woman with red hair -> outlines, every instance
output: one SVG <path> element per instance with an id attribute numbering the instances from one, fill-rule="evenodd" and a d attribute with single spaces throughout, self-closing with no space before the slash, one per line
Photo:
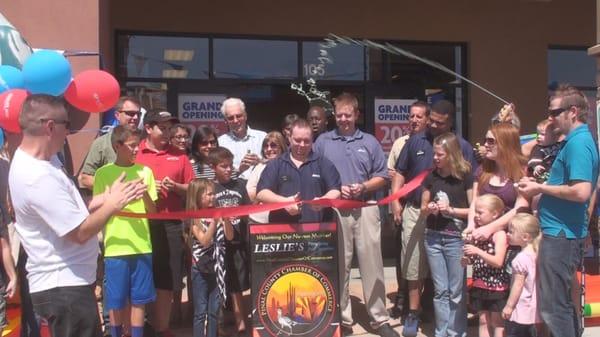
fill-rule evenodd
<path id="1" fill-rule="evenodd" d="M 486 150 L 482 163 L 476 172 L 473 188 L 473 197 L 469 214 L 466 232 L 471 233 L 473 238 L 477 240 L 485 240 L 500 229 L 506 230 L 510 220 L 517 212 L 519 208 L 528 207 L 529 203 L 522 195 L 518 194 L 517 189 L 514 184 L 525 176 L 527 159 L 522 153 L 521 149 L 518 129 L 510 123 L 498 123 L 491 126 L 487 132 L 484 145 Z M 478 196 L 485 194 L 494 194 L 501 198 L 506 207 L 504 214 L 492 223 L 475 229 L 474 218 L 475 214 L 474 205 Z"/>

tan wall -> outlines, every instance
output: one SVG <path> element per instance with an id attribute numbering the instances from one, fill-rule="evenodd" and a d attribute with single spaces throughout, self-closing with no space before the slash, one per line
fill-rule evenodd
<path id="1" fill-rule="evenodd" d="M 51 1 L 19 0 L 17 1 L 0 1 L 0 11 L 19 31 L 33 48 L 42 48 L 68 50 L 77 50 L 98 52 L 99 46 L 98 28 L 99 24 L 98 0 L 69 0 Z M 81 132 L 68 137 L 74 168 L 77 170 L 81 164 L 91 141 L 96 134 L 92 132 Z M 98 57 L 69 57 L 72 67 L 74 75 L 83 70 L 98 68 Z M 80 113 L 72 117 L 74 124 L 85 124 L 84 128 L 97 128 L 99 123 L 97 115 L 90 118 L 89 114 Z"/>
<path id="2" fill-rule="evenodd" d="M 468 46 L 469 77 L 518 105 L 526 130 L 532 130 L 546 109 L 547 49 L 549 45 L 591 46 L 595 40 L 596 5 L 594 0 L 558 0 L 546 1 L 506 0 L 502 1 L 438 0 L 408 1 L 276 1 L 266 0 L 244 1 L 188 1 L 128 0 L 111 3 L 111 24 L 113 29 L 155 31 L 320 37 L 330 32 L 349 36 L 379 39 L 467 42 Z M 499 109 L 501 103 L 473 87 L 470 91 L 469 107 L 472 115 L 469 120 L 472 135 L 482 135 L 493 112 Z M 111 36 L 109 55 L 114 55 L 114 35 Z"/>

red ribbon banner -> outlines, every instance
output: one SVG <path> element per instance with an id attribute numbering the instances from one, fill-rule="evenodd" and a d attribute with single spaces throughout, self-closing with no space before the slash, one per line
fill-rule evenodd
<path id="1" fill-rule="evenodd" d="M 182 220 L 192 218 L 208 218 L 231 217 L 245 216 L 249 214 L 276 210 L 290 206 L 299 203 L 313 205 L 317 205 L 323 207 L 332 207 L 340 209 L 347 209 L 358 208 L 376 205 L 385 205 L 399 199 L 408 194 L 420 186 L 429 172 L 427 170 L 420 173 L 395 193 L 378 201 L 371 201 L 365 202 L 353 200 L 335 199 L 318 199 L 302 201 L 292 201 L 276 203 L 249 205 L 204 209 L 193 211 L 184 211 L 157 213 L 143 213 L 117 212 L 118 216 L 134 218 L 163 219 L 161 220 L 174 219 Z"/>

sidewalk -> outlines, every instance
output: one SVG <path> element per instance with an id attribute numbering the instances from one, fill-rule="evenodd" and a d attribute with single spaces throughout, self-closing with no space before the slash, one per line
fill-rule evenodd
<path id="1" fill-rule="evenodd" d="M 356 323 L 353 327 L 354 332 L 353 336 L 378 336 L 370 329 L 367 312 L 362 299 L 362 286 L 359 272 L 357 268 L 353 268 L 351 273 L 350 288 L 350 293 L 352 302 L 353 314 Z M 387 300 L 388 306 L 391 306 L 390 296 L 396 292 L 395 267 L 385 267 L 384 273 L 386 286 Z M 432 316 L 430 323 L 422 324 L 419 336 L 434 337 L 434 325 Z M 177 337 L 192 337 L 192 330 L 190 326 L 185 328 L 175 329 L 173 331 Z M 600 327 L 587 327 L 582 337 L 600 336 Z M 399 319 L 390 320 L 390 325 L 401 335 L 402 331 L 402 327 Z M 478 336 L 477 326 L 469 326 L 468 336 Z"/>

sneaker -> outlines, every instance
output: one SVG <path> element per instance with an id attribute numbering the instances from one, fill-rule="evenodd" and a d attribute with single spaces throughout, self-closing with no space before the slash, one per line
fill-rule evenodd
<path id="1" fill-rule="evenodd" d="M 393 306 L 393 307 L 388 310 L 390 318 L 397 319 L 403 316 L 403 308 L 396 305 Z"/>
<path id="2" fill-rule="evenodd" d="M 416 337 L 418 333 L 419 320 L 418 316 L 414 313 L 410 312 L 406 317 L 404 322 L 404 326 L 402 334 L 402 336 L 407 337 Z"/>
<path id="3" fill-rule="evenodd" d="M 405 312 L 404 308 L 409 306 L 407 304 L 404 296 L 396 296 L 395 298 L 393 307 L 388 310 L 390 317 L 394 319 L 397 319 L 403 316 Z"/>
<path id="4" fill-rule="evenodd" d="M 379 336 L 384 337 L 400 337 L 398 333 L 394 330 L 392 328 L 388 323 L 385 323 L 378 328 L 377 328 L 376 332 Z"/>

